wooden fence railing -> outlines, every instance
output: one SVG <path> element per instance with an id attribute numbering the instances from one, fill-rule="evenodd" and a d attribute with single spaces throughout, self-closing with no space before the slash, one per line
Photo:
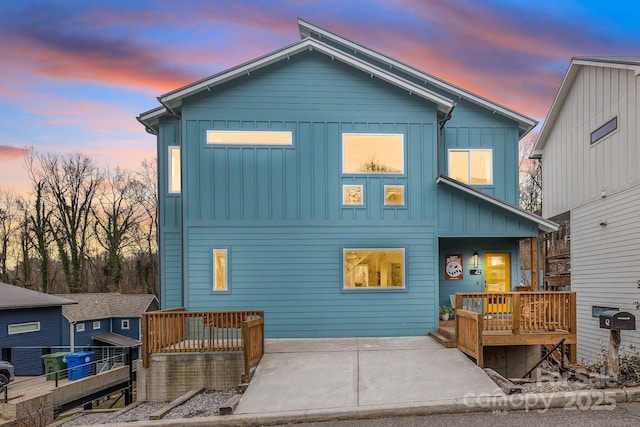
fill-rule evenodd
<path id="1" fill-rule="evenodd" d="M 565 340 L 569 345 L 570 360 L 576 361 L 576 292 L 508 292 L 506 293 L 460 293 L 455 296 L 457 348 L 464 352 L 477 360 L 478 366 L 483 366 L 483 346 L 556 344 L 560 340 Z"/>
<path id="2" fill-rule="evenodd" d="M 483 318 L 481 313 L 474 312 L 462 309 L 457 309 L 455 314 L 456 318 L 456 336 L 457 348 L 477 360 L 477 366 L 483 366 L 483 347 L 482 338 Z"/>
<path id="3" fill-rule="evenodd" d="M 148 355 L 156 353 L 214 352 L 244 351 L 244 366 L 246 379 L 250 379 L 250 371 L 260 360 L 264 352 L 264 311 L 195 312 L 186 312 L 183 307 L 175 309 L 143 313 L 142 320 L 142 361 L 144 367 L 148 367 Z"/>
<path id="4" fill-rule="evenodd" d="M 456 294 L 456 308 L 482 314 L 483 331 L 510 331 L 516 335 L 522 332 L 547 332 L 559 330 L 575 333 L 576 329 L 576 292 L 509 292 L 505 293 L 462 293 Z"/>

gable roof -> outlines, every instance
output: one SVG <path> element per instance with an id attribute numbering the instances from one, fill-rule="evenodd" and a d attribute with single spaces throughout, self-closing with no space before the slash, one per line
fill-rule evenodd
<path id="1" fill-rule="evenodd" d="M 108 318 L 132 318 L 141 317 L 142 313 L 147 311 L 155 301 L 157 307 L 158 301 L 154 295 L 148 294 L 131 294 L 109 293 L 83 293 L 81 294 L 65 294 L 60 296 L 74 300 L 78 304 L 63 307 L 63 316 L 72 322 L 92 320 Z"/>
<path id="2" fill-rule="evenodd" d="M 324 38 L 344 47 L 362 54 L 368 57 L 381 62 L 389 67 L 399 70 L 419 80 L 423 81 L 477 105 L 489 109 L 495 113 L 517 122 L 520 130 L 520 137 L 524 136 L 537 125 L 537 121 L 504 106 L 461 88 L 385 55 L 324 29 L 318 26 L 298 18 L 298 25 L 301 38 L 306 38 L 315 35 L 321 39 Z"/>
<path id="3" fill-rule="evenodd" d="M 298 42 L 240 65 L 236 66 L 160 96 L 158 100 L 163 106 L 141 114 L 136 118 L 152 133 L 156 130 L 161 117 L 168 114 L 175 114 L 180 110 L 183 99 L 205 91 L 210 91 L 217 86 L 221 85 L 241 76 L 248 75 L 255 71 L 275 63 L 288 60 L 294 56 L 307 51 L 313 51 L 321 53 L 329 57 L 333 60 L 337 60 L 380 80 L 398 87 L 407 91 L 409 95 L 415 95 L 434 103 L 443 115 L 450 113 L 455 106 L 455 102 L 448 98 L 385 70 L 312 38 L 306 38 Z"/>
<path id="4" fill-rule="evenodd" d="M 531 158 L 541 158 L 543 149 L 552 128 L 574 83 L 576 77 L 584 66 L 588 66 L 612 68 L 624 69 L 634 71 L 636 78 L 640 73 L 640 56 L 628 56 L 624 57 L 606 56 L 595 56 L 591 57 L 573 57 L 570 62 L 569 66 L 549 111 L 548 112 L 531 155 Z"/>
<path id="5" fill-rule="evenodd" d="M 0 282 L 0 310 L 4 310 L 24 308 L 46 307 L 61 306 L 72 304 L 76 304 L 75 301 L 58 296 L 47 294 L 16 286 Z"/>
<path id="6" fill-rule="evenodd" d="M 435 182 L 438 184 L 443 184 L 461 191 L 497 207 L 503 209 L 524 219 L 538 224 L 538 227 L 545 232 L 557 231 L 559 229 L 559 225 L 538 215 L 532 213 L 480 191 L 475 188 L 447 176 L 443 175 L 439 175 Z"/>

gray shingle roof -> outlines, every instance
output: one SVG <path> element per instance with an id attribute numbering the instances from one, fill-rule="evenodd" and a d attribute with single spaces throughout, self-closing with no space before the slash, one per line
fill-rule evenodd
<path id="1" fill-rule="evenodd" d="M 117 317 L 130 318 L 141 317 L 141 314 L 146 311 L 158 309 L 158 300 L 154 295 L 148 294 L 93 293 L 82 293 L 78 294 L 62 294 L 58 296 L 76 301 L 79 304 L 63 307 L 63 314 L 68 320 L 73 322 L 107 318 L 119 318 Z"/>
<path id="2" fill-rule="evenodd" d="M 0 310 L 4 310 L 24 308 L 62 306 L 69 304 L 75 304 L 75 301 L 65 298 L 59 296 L 51 295 L 8 284 L 0 282 Z"/>

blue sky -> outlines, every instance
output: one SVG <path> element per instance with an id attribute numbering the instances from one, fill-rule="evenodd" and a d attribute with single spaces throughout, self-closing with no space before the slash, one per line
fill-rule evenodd
<path id="1" fill-rule="evenodd" d="M 100 164 L 136 168 L 143 159 L 155 157 L 155 141 L 134 118 L 139 114 L 157 106 L 156 96 L 299 40 L 296 21 L 297 16 L 534 118 L 543 121 L 572 56 L 605 55 L 640 55 L 640 5 L 637 1 L 513 0 L 404 0 L 344 1 L 280 0 L 218 1 L 214 0 L 106 1 L 20 1 L 0 2 L 0 180 L 0 189 L 12 188 L 19 192 L 26 190 L 22 148 L 32 147 L 39 151 L 64 153 L 80 151 L 94 157 Z"/>

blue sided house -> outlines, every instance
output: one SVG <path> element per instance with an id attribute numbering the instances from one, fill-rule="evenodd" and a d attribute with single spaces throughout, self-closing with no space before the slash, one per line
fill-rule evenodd
<path id="1" fill-rule="evenodd" d="M 301 41 L 160 96 L 160 106 L 137 117 L 149 132 L 157 136 L 160 214 L 159 247 L 162 309 L 183 307 L 191 311 L 264 310 L 266 337 L 331 337 L 424 335 L 438 327 L 438 306 L 450 304 L 450 295 L 460 292 L 509 291 L 519 284 L 519 240 L 557 229 L 556 224 L 518 208 L 518 141 L 537 124 L 530 118 L 308 22 L 298 20 Z"/>
<path id="2" fill-rule="evenodd" d="M 0 345 L 1 359 L 11 362 L 15 369 L 15 376 L 28 376 L 41 375 L 43 371 L 42 355 L 58 352 L 63 344 L 63 336 L 61 328 L 62 314 L 63 307 L 74 305 L 75 301 L 57 296 L 47 294 L 0 282 Z"/>
<path id="3" fill-rule="evenodd" d="M 62 313 L 62 332 L 63 340 L 72 352 L 89 348 L 102 349 L 96 357 L 112 355 L 121 353 L 123 348 L 132 348 L 134 360 L 138 357 L 138 350 L 141 345 L 141 318 L 143 312 L 158 310 L 159 303 L 156 297 L 150 294 L 122 294 L 114 292 L 112 293 L 95 293 L 65 294 L 60 296 L 74 301 L 78 304 L 63 307 Z M 113 347 L 114 351 L 110 351 L 109 347 Z"/>

